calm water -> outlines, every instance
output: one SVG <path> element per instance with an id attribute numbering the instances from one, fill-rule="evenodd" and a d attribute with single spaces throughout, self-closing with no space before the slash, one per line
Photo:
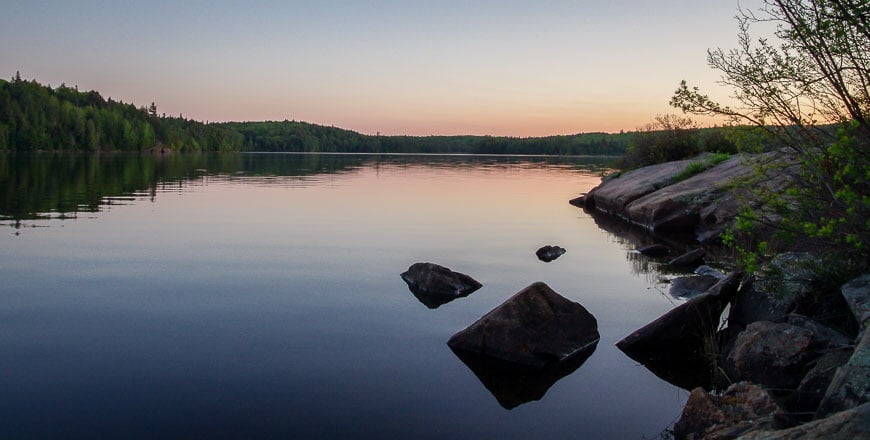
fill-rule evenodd
<path id="1" fill-rule="evenodd" d="M 673 307 L 649 265 L 626 252 L 636 243 L 603 229 L 566 201 L 596 185 L 604 160 L 526 158 L 235 154 L 223 156 L 0 156 L 0 438 L 62 437 L 67 438 L 261 438 L 654 438 L 677 419 L 688 393 L 659 379 L 617 350 L 612 344 Z M 584 305 L 598 319 L 601 342 L 585 364 L 551 386 L 543 398 L 507 410 L 446 344 L 448 338 L 533 281 L 544 281 L 559 293 Z M 476 277 L 485 286 L 470 296 L 430 309 L 417 300 L 398 275 L 417 261 L 432 261 Z M 533 251 L 545 244 L 559 244 L 569 251 L 551 264 L 538 261 Z"/>

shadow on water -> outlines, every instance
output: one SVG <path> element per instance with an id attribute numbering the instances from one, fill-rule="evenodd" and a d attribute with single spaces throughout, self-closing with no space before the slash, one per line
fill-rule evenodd
<path id="1" fill-rule="evenodd" d="M 414 296 L 418 300 L 429 309 L 435 309 L 456 299 L 466 297 L 473 292 L 469 292 L 465 294 L 457 295 L 434 295 L 409 286 L 409 289 Z"/>
<path id="2" fill-rule="evenodd" d="M 454 353 L 475 375 L 481 382 L 493 395 L 501 406 L 509 410 L 528 402 L 540 400 L 555 383 L 579 369 L 594 352 L 597 346 L 597 342 L 589 348 L 563 361 L 552 364 L 542 368 L 534 368 L 462 350 L 451 349 Z"/>

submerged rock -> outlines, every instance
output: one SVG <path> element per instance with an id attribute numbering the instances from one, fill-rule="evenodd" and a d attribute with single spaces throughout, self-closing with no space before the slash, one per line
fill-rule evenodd
<path id="1" fill-rule="evenodd" d="M 556 259 L 565 253 L 566 251 L 563 247 L 547 245 L 542 247 L 536 251 L 536 255 L 541 261 L 546 262 L 550 262 Z"/>
<path id="2" fill-rule="evenodd" d="M 463 330 L 455 334 L 449 339 L 448 344 L 454 351 L 462 351 L 533 367 L 545 367 L 571 358 L 593 348 L 600 338 L 595 317 L 582 306 L 561 296 L 544 283 L 536 282 L 519 292 Z"/>
<path id="3" fill-rule="evenodd" d="M 432 263 L 415 263 L 405 272 L 401 274 L 401 278 L 406 282 L 414 295 L 424 304 L 431 308 L 435 308 L 456 298 L 467 296 L 480 288 L 482 284 L 467 275 L 453 271 L 442 266 Z"/>

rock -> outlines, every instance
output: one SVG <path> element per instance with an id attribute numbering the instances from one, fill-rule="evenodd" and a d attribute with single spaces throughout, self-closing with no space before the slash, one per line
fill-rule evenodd
<path id="1" fill-rule="evenodd" d="M 624 215 L 632 222 L 655 232 L 678 231 L 694 232 L 702 223 L 701 211 L 706 207 L 718 204 L 721 198 L 731 196 L 729 190 L 732 183 L 736 180 L 750 176 L 754 173 L 754 167 L 744 162 L 746 157 L 739 155 L 735 156 L 705 171 L 680 182 L 658 189 L 632 201 L 624 206 Z M 732 220 L 729 218 L 716 218 L 715 224 Z M 600 191 L 595 191 L 596 199 Z M 705 214 L 710 217 L 710 213 Z"/>
<path id="2" fill-rule="evenodd" d="M 726 367 L 732 380 L 749 380 L 768 387 L 794 389 L 800 382 L 807 368 L 807 363 L 813 355 L 811 348 L 813 340 L 813 333 L 807 329 L 784 323 L 775 323 L 764 321 L 750 323 L 746 329 L 738 335 L 734 347 L 726 358 Z"/>
<path id="3" fill-rule="evenodd" d="M 841 287 L 841 292 L 849 307 L 861 328 L 866 329 L 870 320 L 870 274 L 866 274 L 849 282 Z"/>
<path id="4" fill-rule="evenodd" d="M 684 161 L 671 162 L 649 166 L 627 172 L 614 178 L 608 179 L 587 194 L 587 201 L 591 196 L 594 200 L 596 210 L 618 216 L 622 216 L 626 205 L 637 199 L 669 185 L 674 181 L 674 177 L 690 164 L 692 160 L 682 160 Z"/>
<path id="5" fill-rule="evenodd" d="M 813 291 L 813 285 L 818 277 L 812 267 L 818 265 L 820 261 L 809 254 L 805 253 L 788 252 L 780 254 L 774 257 L 770 264 L 772 269 L 779 273 L 781 277 L 775 281 L 777 285 L 776 291 L 783 297 L 790 297 L 799 298 Z"/>
<path id="6" fill-rule="evenodd" d="M 853 341 L 842 333 L 809 318 L 795 313 L 793 313 L 787 316 L 786 323 L 810 330 L 813 334 L 813 341 L 814 347 L 818 350 L 823 350 L 838 349 L 846 347 L 852 348 Z"/>
<path id="7" fill-rule="evenodd" d="M 865 404 L 870 400 L 870 332 L 865 331 L 848 362 L 837 370 L 828 388 L 816 414 L 817 419 L 821 418 L 833 413 Z"/>
<path id="8" fill-rule="evenodd" d="M 536 255 L 541 261 L 545 262 L 549 262 L 555 260 L 566 252 L 566 251 L 563 247 L 547 245 L 542 247 L 536 251 Z"/>
<path id="9" fill-rule="evenodd" d="M 751 432 L 741 436 L 741 440 L 787 440 L 804 439 L 847 440 L 870 439 L 870 403 L 866 403 L 857 407 L 834 414 L 828 417 L 805 424 L 778 431 L 762 430 Z"/>
<path id="10" fill-rule="evenodd" d="M 647 246 L 637 249 L 637 252 L 643 255 L 651 257 L 657 257 L 666 255 L 670 253 L 670 249 L 666 246 L 661 244 L 655 244 Z"/>
<path id="11" fill-rule="evenodd" d="M 678 182 L 677 177 L 690 163 L 706 161 L 703 155 L 691 159 L 648 166 L 625 173 L 614 179 L 603 179 L 601 184 L 587 194 L 585 204 L 595 212 L 605 213 L 655 232 L 680 232 L 691 233 L 702 243 L 714 243 L 719 240 L 721 233 L 731 227 L 741 207 L 763 209 L 763 203 L 746 188 L 761 186 L 778 192 L 792 185 L 793 177 L 799 169 L 792 156 L 782 150 L 767 153 L 754 155 L 739 154 L 684 180 Z M 765 168 L 777 171 L 764 174 L 758 174 L 758 164 L 776 164 Z M 766 229 L 762 231 L 764 238 L 774 232 Z"/>
<path id="12" fill-rule="evenodd" d="M 701 263 L 706 252 L 703 248 L 698 248 L 673 259 L 667 263 L 670 266 L 675 267 L 692 266 L 696 266 Z"/>
<path id="13" fill-rule="evenodd" d="M 536 282 L 514 295 L 465 329 L 455 334 L 449 339 L 448 344 L 454 351 L 464 351 L 533 367 L 545 367 L 568 359 L 594 347 L 600 338 L 597 328 L 597 321 L 582 305 L 564 298 L 542 282 Z"/>
<path id="14" fill-rule="evenodd" d="M 721 280 L 726 276 L 723 273 L 709 266 L 705 265 L 701 265 L 694 270 L 694 274 L 705 276 L 711 276 Z"/>
<path id="15" fill-rule="evenodd" d="M 467 275 L 459 273 L 433 263 L 414 263 L 407 271 L 401 274 L 401 278 L 406 282 L 414 295 L 430 308 L 435 308 L 456 298 L 467 296 L 480 288 L 482 284 Z"/>
<path id="16" fill-rule="evenodd" d="M 588 197 L 584 194 L 576 198 L 569 200 L 569 204 L 578 207 L 586 209 L 590 209 L 594 207 L 593 199 Z"/>
<path id="17" fill-rule="evenodd" d="M 798 297 L 778 296 L 760 289 L 754 278 L 749 278 L 741 287 L 736 296 L 728 317 L 729 326 L 742 329 L 753 322 L 759 321 L 780 322 L 784 321 L 789 314 L 798 307 Z"/>
<path id="18" fill-rule="evenodd" d="M 766 390 L 749 382 L 739 382 L 728 387 L 722 396 L 711 395 L 701 388 L 694 389 L 690 395 L 680 418 L 675 424 L 673 430 L 675 439 L 731 439 L 752 430 L 767 429 L 775 429 L 779 427 L 777 420 L 784 412 Z"/>
<path id="19" fill-rule="evenodd" d="M 844 365 L 852 355 L 851 349 L 829 351 L 816 360 L 813 367 L 803 378 L 797 388 L 787 399 L 786 405 L 789 412 L 795 414 L 809 414 L 810 416 L 816 412 L 838 368 Z"/>
<path id="20" fill-rule="evenodd" d="M 630 335 L 617 342 L 617 347 L 631 358 L 641 363 L 656 375 L 678 386 L 689 389 L 702 385 L 709 385 L 710 379 L 704 349 L 706 343 L 716 336 L 717 330 L 723 310 L 735 294 L 742 276 L 740 273 L 732 273 L 702 294 L 673 309 Z M 687 371 L 697 371 L 696 375 L 685 375 Z"/>
<path id="21" fill-rule="evenodd" d="M 720 280 L 712 276 L 702 275 L 703 276 L 679 277 L 671 280 L 671 285 L 669 291 L 670 295 L 677 298 L 690 298 L 705 292 Z"/>
<path id="22" fill-rule="evenodd" d="M 503 408 L 512 409 L 520 405 L 531 401 L 540 400 L 553 385 L 562 378 L 576 371 L 593 353 L 598 344 L 594 344 L 588 349 L 564 361 L 543 367 L 530 367 L 462 350 L 453 350 L 458 358 L 469 367 L 481 382 L 493 395 Z"/>

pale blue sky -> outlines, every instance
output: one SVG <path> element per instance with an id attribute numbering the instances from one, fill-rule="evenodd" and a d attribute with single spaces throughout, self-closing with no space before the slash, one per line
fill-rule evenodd
<path id="1" fill-rule="evenodd" d="M 161 112 L 208 121 L 293 119 L 338 126 L 372 134 L 484 134 L 522 136 L 629 130 L 642 126 L 657 114 L 675 112 L 666 103 L 682 78 L 724 96 L 714 85 L 719 75 L 706 66 L 706 49 L 735 46 L 738 0 L 488 1 L 248 1 L 74 1 L 5 0 L 0 21 L 0 75 L 8 79 L 19 70 L 23 77 L 58 86 L 62 82 L 141 106 L 156 102 Z M 754 7 L 759 0 L 742 0 L 742 7 Z"/>

